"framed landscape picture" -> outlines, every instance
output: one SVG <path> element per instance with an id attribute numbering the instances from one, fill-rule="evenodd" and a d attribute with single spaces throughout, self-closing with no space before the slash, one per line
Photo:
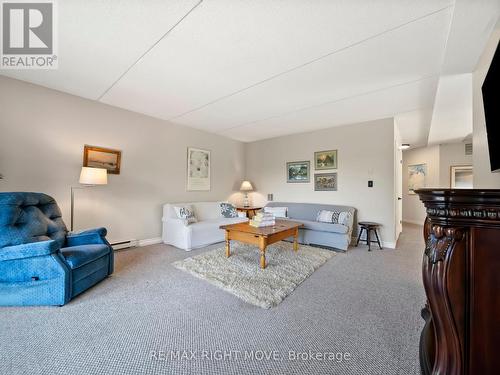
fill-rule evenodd
<path id="1" fill-rule="evenodd" d="M 317 191 L 337 191 L 337 173 L 321 173 L 317 174 L 314 174 L 314 190 Z"/>
<path id="2" fill-rule="evenodd" d="M 121 156 L 121 151 L 96 146 L 84 145 L 83 165 L 84 167 L 101 168 L 107 169 L 108 174 L 120 174 Z"/>
<path id="3" fill-rule="evenodd" d="M 187 191 L 210 191 L 210 186 L 211 170 L 210 166 L 211 160 L 211 152 L 208 150 L 193 148 L 188 148 L 187 159 Z"/>
<path id="4" fill-rule="evenodd" d="M 318 170 L 337 169 L 337 150 L 330 150 L 326 151 L 319 151 L 314 153 L 315 167 L 316 170 Z"/>
<path id="5" fill-rule="evenodd" d="M 416 190 L 426 186 L 427 164 L 417 164 L 415 165 L 408 165 L 408 193 L 414 195 Z"/>
<path id="6" fill-rule="evenodd" d="M 295 162 L 287 162 L 286 167 L 287 183 L 306 183 L 310 182 L 310 161 L 297 161 Z"/>

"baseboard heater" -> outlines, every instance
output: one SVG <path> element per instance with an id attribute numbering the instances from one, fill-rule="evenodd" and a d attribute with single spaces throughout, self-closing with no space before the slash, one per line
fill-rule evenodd
<path id="1" fill-rule="evenodd" d="M 112 243 L 111 244 L 112 248 L 116 251 L 130 248 L 139 246 L 138 245 L 138 241 L 135 239 L 130 239 L 132 240 L 128 240 Z"/>

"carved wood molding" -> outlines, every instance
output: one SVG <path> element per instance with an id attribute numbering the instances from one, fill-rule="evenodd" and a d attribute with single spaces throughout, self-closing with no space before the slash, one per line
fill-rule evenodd
<path id="1" fill-rule="evenodd" d="M 425 255 L 429 258 L 430 262 L 434 264 L 440 261 L 444 261 L 454 242 L 462 240 L 465 232 L 460 228 L 445 228 L 441 226 L 433 225 L 430 232 L 426 237 Z"/>
<path id="2" fill-rule="evenodd" d="M 429 308 L 431 312 L 434 329 L 436 345 L 432 374 L 458 375 L 463 373 L 463 345 L 456 327 L 461 324 L 457 320 L 457 314 L 454 310 L 454 304 L 451 300 L 453 294 L 449 282 L 450 277 L 457 279 L 457 269 L 452 261 L 452 257 L 456 251 L 455 257 L 463 256 L 466 244 L 465 237 L 465 229 L 458 227 L 444 227 L 440 225 L 435 225 L 428 219 L 425 224 L 424 233 L 426 242 L 425 253 L 423 259 L 423 280 L 428 300 Z"/>
<path id="3" fill-rule="evenodd" d="M 427 214 L 430 216 L 448 218 L 472 218 L 488 220 L 500 220 L 500 210 L 496 209 L 492 209 L 464 208 L 438 208 L 432 207 L 427 209 Z"/>

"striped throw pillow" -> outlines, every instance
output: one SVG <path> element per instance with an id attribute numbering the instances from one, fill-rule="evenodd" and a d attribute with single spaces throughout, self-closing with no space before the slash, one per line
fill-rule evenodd
<path id="1" fill-rule="evenodd" d="M 352 219 L 352 215 L 350 212 L 321 210 L 317 215 L 316 221 L 320 222 L 337 224 L 341 224 L 346 226 L 350 226 L 350 223 Z"/>

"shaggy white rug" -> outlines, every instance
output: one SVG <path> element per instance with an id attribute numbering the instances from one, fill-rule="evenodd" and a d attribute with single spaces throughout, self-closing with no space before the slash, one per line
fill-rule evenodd
<path id="1" fill-rule="evenodd" d="M 173 263 L 174 267 L 185 271 L 231 293 L 249 303 L 264 308 L 270 308 L 277 305 L 318 268 L 337 253 L 334 252 L 301 244 L 297 252 L 293 252 L 293 244 L 286 242 L 279 242 L 267 247 L 266 252 L 267 267 L 263 270 L 259 266 L 259 249 L 255 246 L 245 244 L 237 242 L 231 242 L 231 256 L 226 259 L 224 246 L 208 252 Z"/>

